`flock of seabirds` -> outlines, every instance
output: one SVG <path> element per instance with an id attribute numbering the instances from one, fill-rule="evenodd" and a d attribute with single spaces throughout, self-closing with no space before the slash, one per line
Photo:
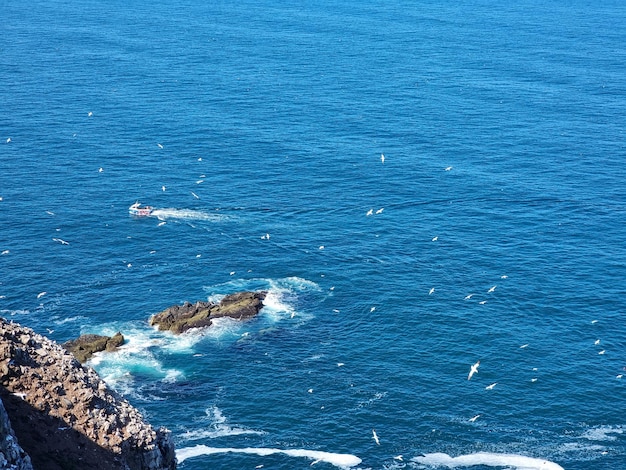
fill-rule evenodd
<path id="1" fill-rule="evenodd" d="M 427 454 L 421 457 L 417 457 L 412 460 L 426 464 L 463 466 L 468 465 L 491 465 L 495 466 L 517 464 L 526 464 L 535 466 L 530 468 L 553 469 L 563 469 L 558 464 L 544 460 L 521 456 L 513 456 L 506 454 L 495 454 L 480 453 L 467 456 L 451 457 L 444 454 Z M 471 365 L 467 377 L 468 382 L 478 373 L 481 363 L 479 359 Z M 383 212 L 385 208 L 373 209 L 366 211 L 366 216 L 372 216 Z M 381 441 L 377 432 L 373 428 L 372 437 L 377 446 Z M 63 245 L 68 245 L 71 243 L 58 237 L 53 237 L 52 240 Z M 486 386 L 485 390 L 492 390 L 496 387 L 497 381 Z M 48 294 L 45 290 L 36 295 L 38 300 Z M 473 423 L 482 415 L 478 414 L 468 419 Z M 494 285 L 487 290 L 488 294 L 493 293 L 498 285 Z M 266 233 L 260 237 L 265 240 L 270 240 L 270 234 Z M 403 455 L 394 456 L 394 460 L 403 461 Z M 11 251 L 5 248 L 0 255 L 8 255 Z M 383 165 L 386 159 L 385 155 L 381 153 L 380 160 Z M 475 296 L 471 292 L 463 299 L 468 300 Z M 205 174 L 195 183 L 200 184 L 204 182 Z M 429 290 L 428 295 L 433 295 L 435 291 L 435 286 Z M 197 199 L 201 199 L 195 192 L 191 191 L 192 196 Z M 451 171 L 453 166 L 444 167 L 444 171 Z M 13 142 L 10 137 L 5 140 L 7 144 Z M 431 240 L 436 243 L 439 237 L 435 236 Z M 99 167 L 98 172 L 103 173 L 105 168 Z M 485 304 L 488 300 L 480 300 L 479 304 Z M 523 344 L 519 348 L 527 348 L 529 344 Z M 597 353 L 603 355 L 606 351 L 602 349 Z M 161 143 L 156 144 L 161 149 L 165 148 Z M 507 275 L 501 275 L 501 279 L 508 279 Z M 597 339 L 594 344 L 599 345 L 601 339 Z M 618 374 L 616 378 L 621 379 L 624 374 Z M 162 185 L 161 190 L 166 191 L 166 186 Z M 45 211 L 50 215 L 56 215 L 50 211 Z M 319 249 L 324 250 L 324 246 L 320 244 Z M 532 378 L 531 382 L 535 382 L 538 378 Z M 370 311 L 374 311 L 376 307 L 372 307 Z M 0 202 L 4 201 L 0 195 Z M 159 225 L 165 224 L 164 220 Z M 197 160 L 202 161 L 201 156 Z M 597 319 L 591 322 L 596 323 Z M 89 116 L 93 116 L 90 111 Z M 132 266 L 129 262 L 128 267 Z"/>

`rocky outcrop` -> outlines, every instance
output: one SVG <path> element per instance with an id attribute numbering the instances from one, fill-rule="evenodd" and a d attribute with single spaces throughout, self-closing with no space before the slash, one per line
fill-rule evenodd
<path id="1" fill-rule="evenodd" d="M 74 355 L 79 362 L 84 363 L 96 352 L 105 351 L 113 351 L 124 343 L 124 336 L 119 332 L 111 337 L 92 334 L 87 334 L 79 336 L 77 339 L 64 343 L 62 346 Z"/>
<path id="2" fill-rule="evenodd" d="M 0 402 L 0 469 L 25 470 L 33 470 L 30 458 L 19 445 L 13 429 L 12 429 L 8 415 L 1 401 Z"/>
<path id="3" fill-rule="evenodd" d="M 138 410 L 106 386 L 93 369 L 81 366 L 74 356 L 59 345 L 27 328 L 0 319 L 0 394 L 19 444 L 30 457 L 34 468 L 55 470 L 96 468 L 104 470 L 171 470 L 177 467 L 170 432 L 163 428 L 157 430 L 145 422 Z"/>
<path id="4" fill-rule="evenodd" d="M 178 334 L 193 328 L 210 327 L 213 318 L 228 317 L 240 320 L 248 319 L 256 315 L 262 308 L 267 292 L 260 292 L 243 292 L 227 295 L 218 303 L 199 301 L 193 304 L 186 301 L 183 305 L 175 305 L 151 317 L 150 325 L 157 325 L 159 330 L 168 330 Z"/>

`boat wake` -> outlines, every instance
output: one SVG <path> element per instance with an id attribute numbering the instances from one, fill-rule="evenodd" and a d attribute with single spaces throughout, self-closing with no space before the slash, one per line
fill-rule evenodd
<path id="1" fill-rule="evenodd" d="M 195 220 L 212 221 L 216 222 L 225 220 L 227 216 L 220 214 L 214 214 L 199 210 L 187 209 L 163 208 L 161 209 L 153 209 L 150 215 L 156 217 L 160 220 L 169 220 L 173 219 L 186 220 Z"/>
<path id="2" fill-rule="evenodd" d="M 221 453 L 232 453 L 255 454 L 261 456 L 265 456 L 275 454 L 283 454 L 292 457 L 302 457 L 310 459 L 316 463 L 321 461 L 326 462 L 340 468 L 350 468 L 360 464 L 362 459 L 350 454 L 342 454 L 302 449 L 286 449 L 264 448 L 220 448 L 210 447 L 203 445 L 197 445 L 192 447 L 181 448 L 176 451 L 176 456 L 178 463 L 182 463 L 186 459 L 199 456 Z"/>

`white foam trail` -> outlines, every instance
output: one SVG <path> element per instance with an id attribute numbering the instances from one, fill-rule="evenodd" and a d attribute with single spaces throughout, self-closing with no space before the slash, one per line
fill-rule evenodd
<path id="1" fill-rule="evenodd" d="M 6 309 L 2 309 L 1 311 L 0 309 L 0 314 L 5 315 L 12 315 L 10 316 L 17 315 L 26 315 L 30 313 L 30 311 L 25 309 L 10 310 Z"/>
<path id="2" fill-rule="evenodd" d="M 224 220 L 226 216 L 222 215 L 211 214 L 203 211 L 190 209 L 184 209 L 165 208 L 161 209 L 156 209 L 152 211 L 151 215 L 156 217 L 160 220 L 172 219 L 193 220 L 220 221 Z"/>
<path id="3" fill-rule="evenodd" d="M 260 431 L 249 430 L 244 428 L 240 428 L 227 426 L 220 426 L 213 430 L 203 430 L 187 431 L 178 437 L 187 441 L 192 441 L 202 439 L 211 439 L 229 436 L 234 436 L 252 434 L 261 435 L 265 434 Z"/>
<path id="4" fill-rule="evenodd" d="M 444 453 L 430 453 L 422 456 L 414 457 L 412 460 L 419 463 L 436 467 L 441 467 L 452 468 L 478 466 L 504 467 L 521 470 L 565 470 L 561 466 L 551 461 L 514 454 L 494 453 L 481 452 L 477 453 L 452 457 Z"/>
<path id="5" fill-rule="evenodd" d="M 256 448 L 220 448 L 210 447 L 203 445 L 197 445 L 193 447 L 180 448 L 176 452 L 176 457 L 179 464 L 189 458 L 204 455 L 209 455 L 219 453 L 235 453 L 254 454 L 264 456 L 280 453 L 293 457 L 302 457 L 311 459 L 315 461 L 323 461 L 340 468 L 350 468 L 360 464 L 362 459 L 350 454 L 341 454 L 310 450 L 302 449 L 292 449 Z"/>
<path id="6" fill-rule="evenodd" d="M 186 432 L 179 437 L 185 440 L 196 440 L 206 438 L 217 438 L 227 436 L 231 436 L 249 434 L 263 435 L 265 433 L 261 431 L 252 430 L 228 424 L 228 420 L 217 406 L 213 406 L 212 408 L 208 408 L 205 412 L 208 420 L 213 421 L 209 429 L 203 429 Z"/>
<path id="7" fill-rule="evenodd" d="M 612 441 L 617 440 L 617 436 L 611 435 L 612 434 L 623 434 L 623 429 L 619 427 L 603 426 L 593 428 L 586 431 L 581 437 L 591 440 L 598 441 Z"/>

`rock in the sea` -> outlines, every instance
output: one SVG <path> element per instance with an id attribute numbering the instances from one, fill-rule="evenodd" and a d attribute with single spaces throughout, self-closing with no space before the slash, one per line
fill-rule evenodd
<path id="1" fill-rule="evenodd" d="M 108 387 L 93 369 L 83 366 L 63 347 L 25 327 L 0 319 L 0 398 L 4 404 L 19 445 L 30 457 L 33 468 L 51 470 L 95 468 L 105 470 L 172 470 L 176 468 L 174 447 L 170 432 L 164 428 L 155 429 L 145 421 L 139 411 Z"/>
<path id="2" fill-rule="evenodd" d="M 96 352 L 105 351 L 113 351 L 124 343 L 124 336 L 119 331 L 113 337 L 90 334 L 82 335 L 76 339 L 64 343 L 63 346 L 65 348 L 73 354 L 79 362 L 84 363 Z"/>
<path id="3" fill-rule="evenodd" d="M 200 328 L 210 326 L 213 318 L 228 317 L 239 320 L 244 320 L 255 316 L 262 308 L 267 292 L 243 292 L 227 295 L 218 303 L 199 301 L 193 304 L 186 301 L 183 305 L 176 305 L 150 317 L 150 325 L 157 325 L 159 330 L 168 330 L 178 334 L 193 328 Z"/>

